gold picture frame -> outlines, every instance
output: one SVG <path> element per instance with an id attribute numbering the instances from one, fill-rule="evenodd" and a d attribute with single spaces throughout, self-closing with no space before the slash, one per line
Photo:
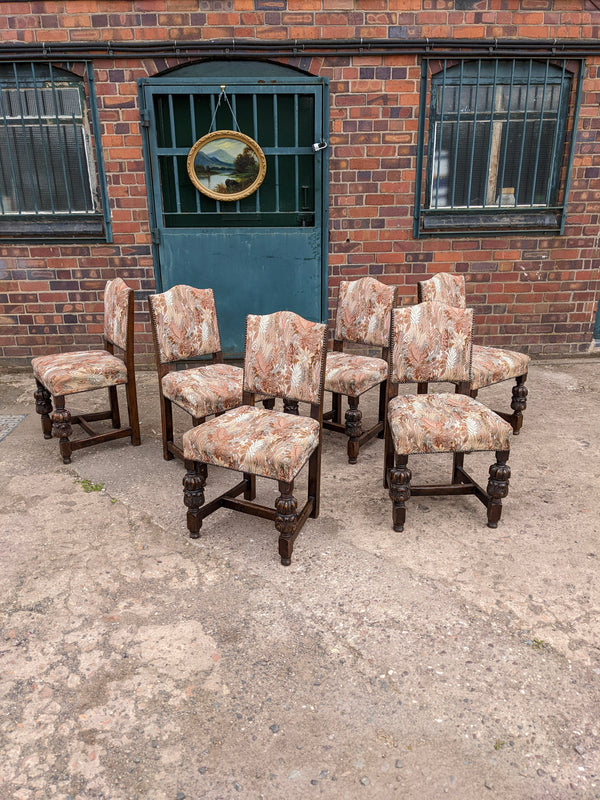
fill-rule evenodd
<path id="1" fill-rule="evenodd" d="M 262 183 L 266 174 L 266 160 L 263 152 L 258 143 L 248 136 L 239 132 L 230 130 L 218 130 L 205 135 L 195 142 L 187 155 L 187 169 L 190 180 L 199 191 L 211 198 L 221 201 L 235 201 L 247 197 L 256 191 Z"/>

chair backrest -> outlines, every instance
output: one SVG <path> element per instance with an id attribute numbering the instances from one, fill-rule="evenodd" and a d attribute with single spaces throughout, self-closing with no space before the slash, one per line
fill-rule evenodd
<path id="1" fill-rule="evenodd" d="M 148 296 L 150 311 L 158 362 L 162 364 L 170 363 L 210 354 L 220 353 L 221 348 L 213 289 L 200 289 L 185 285 L 177 285 L 163 293 Z"/>
<path id="2" fill-rule="evenodd" d="M 463 275 L 453 275 L 449 273 L 438 273 L 429 279 L 418 283 L 418 296 L 419 302 L 437 302 L 459 308 L 466 308 L 466 294 L 465 279 Z"/>
<path id="3" fill-rule="evenodd" d="M 267 315 L 248 315 L 246 326 L 244 376 L 243 391 L 322 405 L 326 343 L 326 325 L 309 321 L 291 311 L 280 311 Z"/>
<path id="4" fill-rule="evenodd" d="M 352 281 L 342 281 L 339 286 L 334 338 L 339 341 L 343 341 L 383 347 L 387 346 L 388 342 L 391 310 L 395 304 L 397 287 L 384 284 L 370 276 Z"/>
<path id="5" fill-rule="evenodd" d="M 107 341 L 116 345 L 123 350 L 127 350 L 133 336 L 133 324 L 130 325 L 130 298 L 133 294 L 133 290 L 120 278 L 116 278 L 107 282 L 104 292 L 104 336 Z"/>
<path id="6" fill-rule="evenodd" d="M 439 303 L 425 302 L 417 305 L 394 309 L 392 315 L 390 346 L 390 383 L 416 382 L 420 383 L 454 381 L 461 382 L 470 381 L 471 362 L 473 310 L 456 308 Z"/>

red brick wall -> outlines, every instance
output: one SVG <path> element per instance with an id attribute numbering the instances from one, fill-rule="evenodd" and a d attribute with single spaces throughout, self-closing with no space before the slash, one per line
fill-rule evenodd
<path id="1" fill-rule="evenodd" d="M 545 355 L 584 352 L 590 347 L 599 291 L 600 130 L 600 56 L 588 58 L 585 69 L 578 137 L 564 236 L 485 237 L 414 239 L 412 234 L 420 75 L 419 59 L 413 55 L 364 55 L 281 61 L 330 78 L 331 99 L 330 174 L 330 302 L 333 307 L 339 280 L 369 274 L 399 285 L 403 303 L 416 301 L 416 282 L 439 270 L 463 272 L 468 280 L 468 303 L 476 308 L 477 341 Z M 570 39 L 597 43 L 599 37 L 598 14 L 591 4 L 572 0 L 473 0 L 472 10 L 456 10 L 454 0 L 255 0 L 143 0 L 124 2 L 50 0 L 0 5 L 0 37 L 4 43 L 45 43 L 246 39 L 275 40 L 473 38 Z M 190 60 L 133 58 L 96 59 L 94 67 L 114 237 L 114 244 L 0 245 L 0 362 L 26 365 L 31 355 L 98 345 L 101 328 L 101 292 L 106 280 L 120 274 L 137 292 L 137 363 L 151 363 L 151 338 L 144 299 L 154 286 L 136 80 Z"/>

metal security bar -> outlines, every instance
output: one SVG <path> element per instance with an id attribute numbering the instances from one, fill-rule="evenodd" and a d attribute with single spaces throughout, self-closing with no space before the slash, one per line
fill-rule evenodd
<path id="1" fill-rule="evenodd" d="M 0 64 L 0 234 L 8 228 L 8 217 L 12 220 L 12 231 L 36 234 L 43 220 L 45 234 L 49 232 L 49 222 L 56 223 L 54 232 L 90 233 L 102 231 L 99 196 L 92 156 L 91 139 L 85 104 L 84 81 L 71 73 L 50 64 L 31 63 Z M 73 220 L 83 217 L 99 217 L 100 225 L 90 222 L 74 225 Z"/>
<path id="2" fill-rule="evenodd" d="M 422 218 L 417 234 L 438 227 L 445 230 L 472 227 L 541 227 L 559 227 L 568 189 L 569 166 L 565 171 L 567 178 L 561 185 L 561 171 L 565 166 L 565 146 L 568 129 L 569 105 L 573 76 L 565 60 L 507 59 L 444 61 L 431 77 L 425 199 L 419 201 L 416 221 Z M 425 149 L 424 97 L 422 92 L 419 161 L 421 167 Z M 571 133 L 575 130 L 579 92 L 573 110 Z M 568 165 L 572 160 L 572 145 Z"/>

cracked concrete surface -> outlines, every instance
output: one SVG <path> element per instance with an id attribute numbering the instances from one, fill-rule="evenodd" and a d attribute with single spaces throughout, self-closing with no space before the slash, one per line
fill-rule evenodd
<path id="1" fill-rule="evenodd" d="M 0 444 L 1 493 L 0 796 L 4 800 L 46 799 L 181 800 L 244 798 L 354 798 L 551 800 L 600 797 L 600 639 L 598 573 L 600 554 L 600 359 L 535 362 L 528 380 L 530 395 L 522 434 L 512 440 L 510 489 L 498 530 L 487 529 L 484 508 L 472 497 L 412 499 L 404 534 L 392 532 L 390 500 L 381 485 L 382 441 L 365 445 L 356 467 L 347 464 L 343 437 L 325 431 L 321 515 L 298 535 L 290 568 L 280 566 L 273 523 L 222 510 L 205 521 L 199 541 L 187 538 L 181 485 L 183 465 L 162 460 L 156 374 L 138 373 L 143 446 L 133 449 L 126 439 L 74 453 L 72 465 L 62 465 L 56 441 L 44 441 L 33 401 L 34 379 L 23 372 L 0 374 L 0 413 L 28 415 Z M 492 407 L 508 407 L 511 387 L 504 383 L 479 394 Z M 417 459 L 415 472 L 429 478 L 449 463 L 438 457 Z M 230 472 L 210 470 L 207 496 L 235 480 Z M 467 465 L 484 480 L 490 456 L 476 453 Z M 262 500 L 273 503 L 275 484 L 259 483 Z M 376 396 L 365 400 L 366 416 L 375 414 Z M 77 397 L 78 409 L 88 408 L 92 395 Z"/>

